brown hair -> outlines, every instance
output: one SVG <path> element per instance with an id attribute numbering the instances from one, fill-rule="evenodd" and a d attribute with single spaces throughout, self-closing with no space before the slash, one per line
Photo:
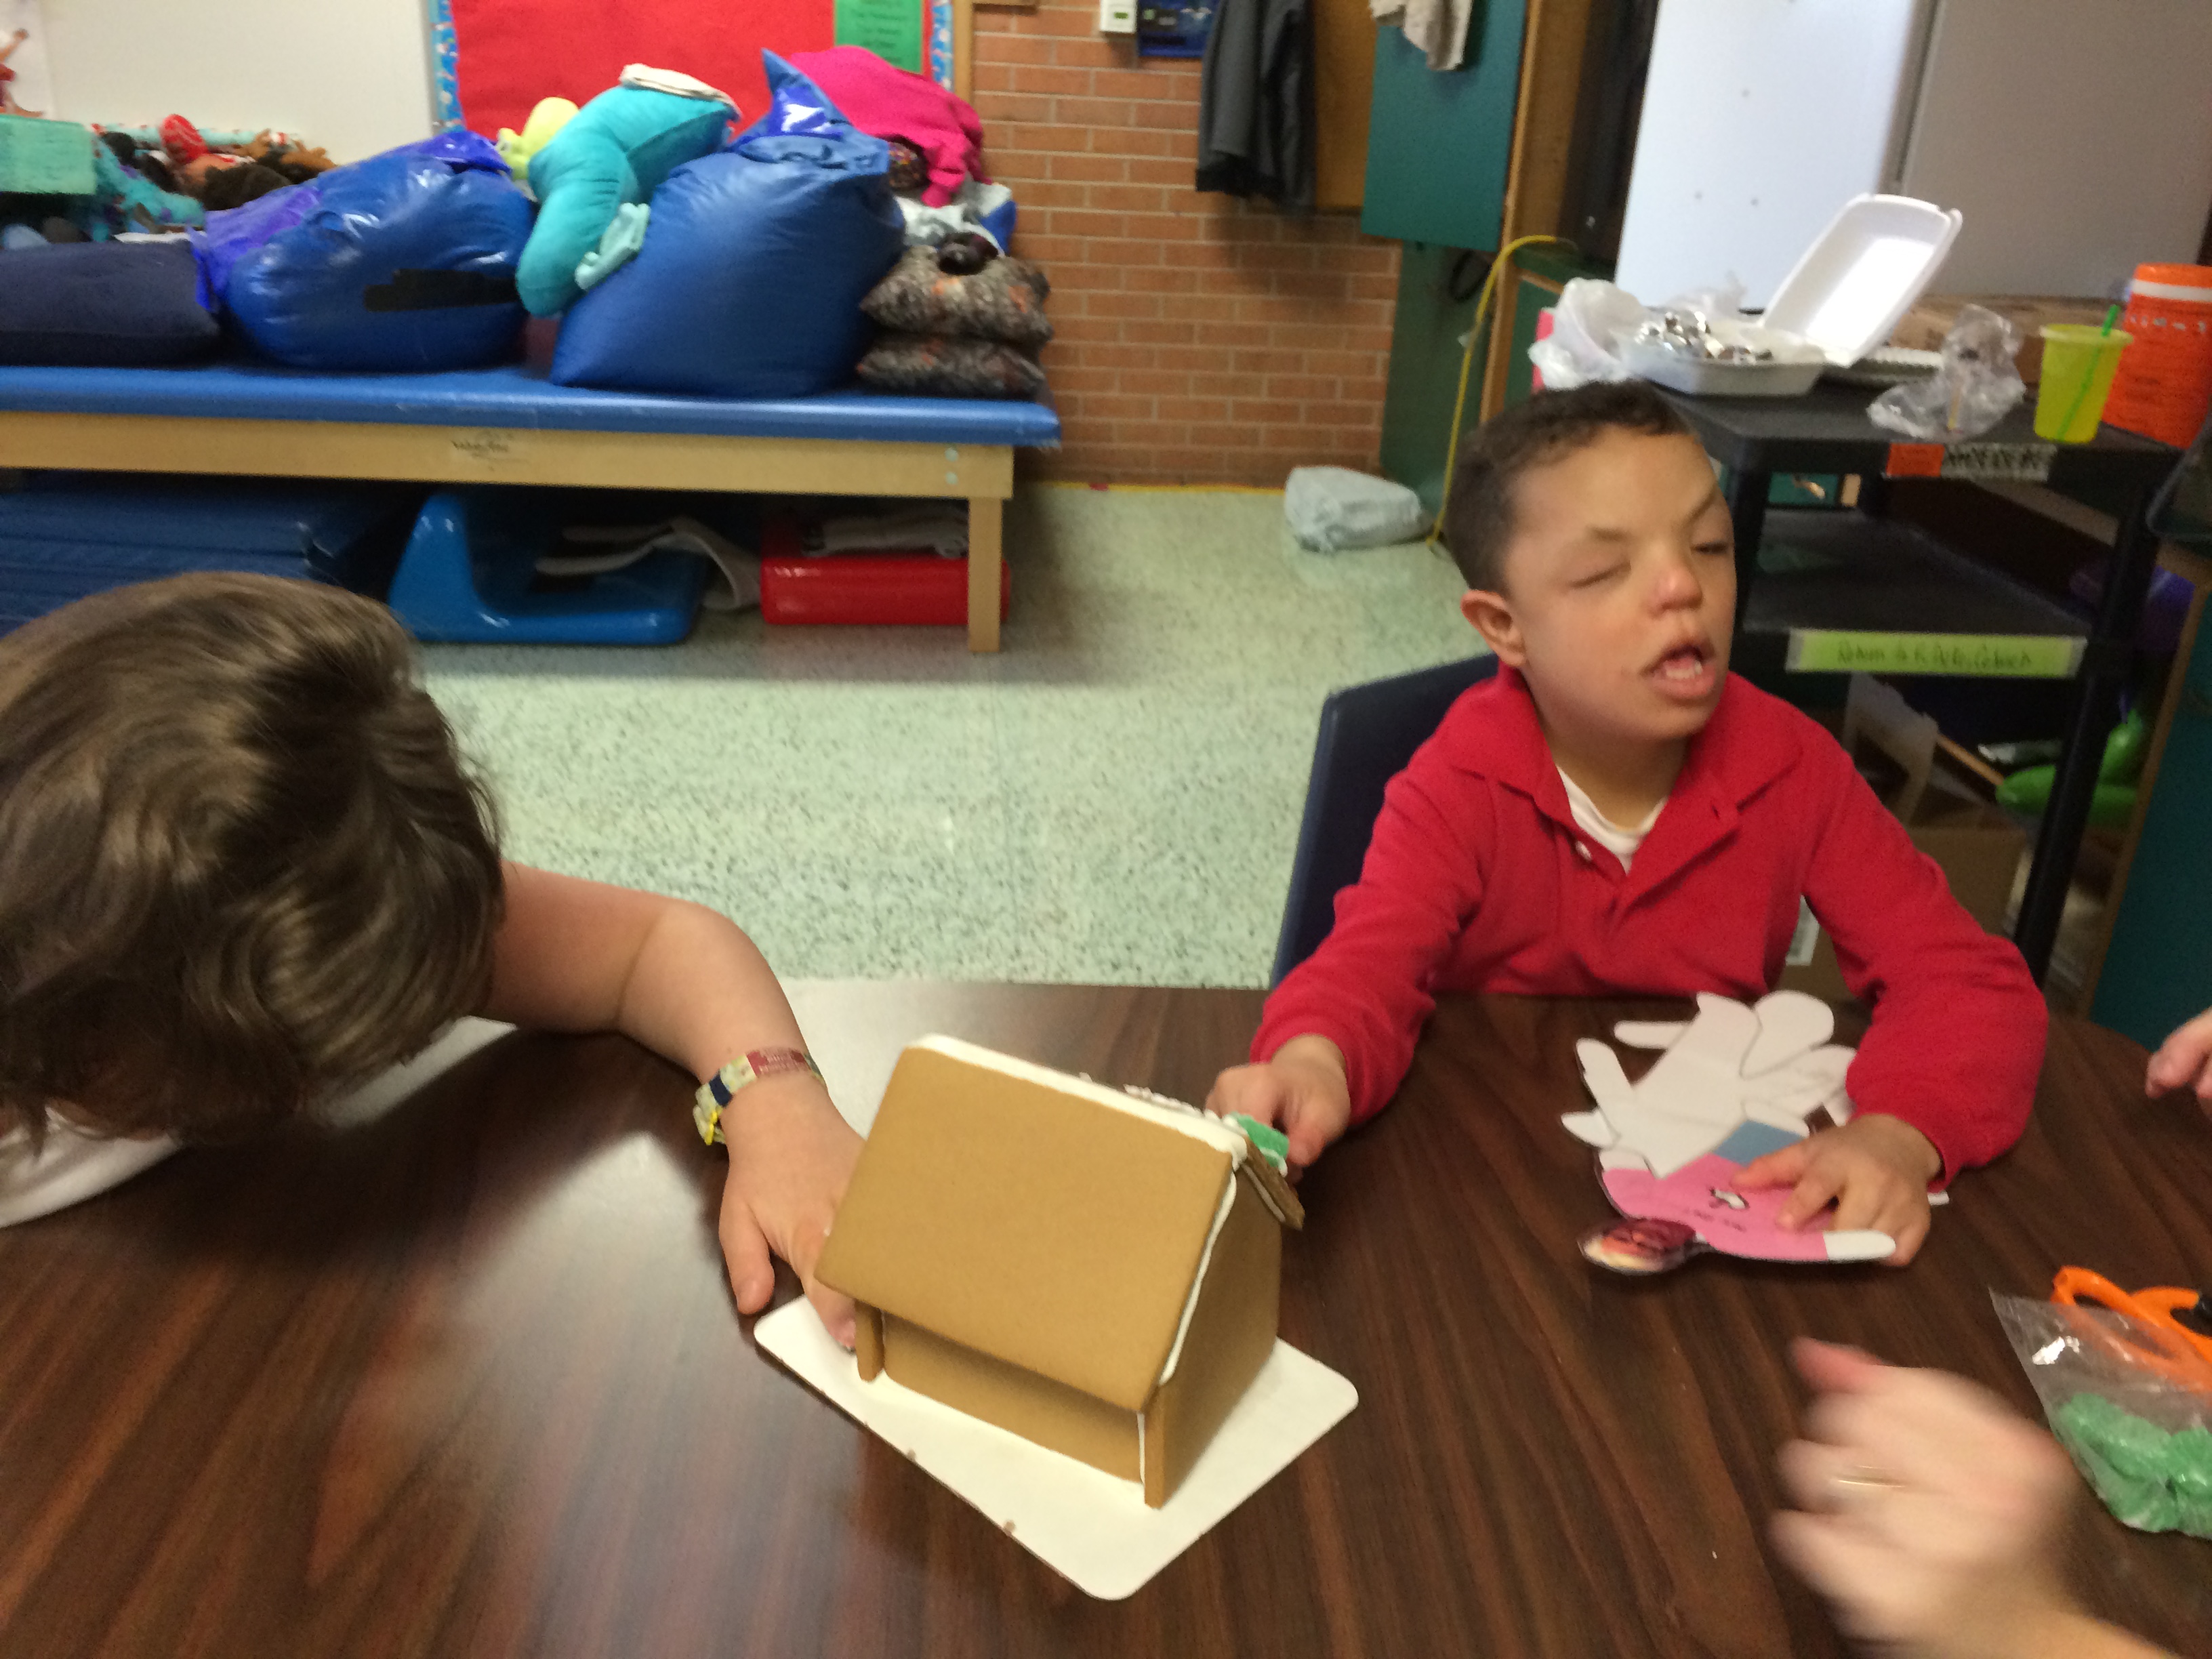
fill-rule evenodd
<path id="1" fill-rule="evenodd" d="M 12 1119 L 40 1133 L 49 1109 L 99 1131 L 217 1139 L 263 1127 L 413 1053 L 485 993 L 503 891 L 489 797 L 463 768 L 451 731 L 416 678 L 410 641 L 387 610 L 369 599 L 308 582 L 239 574 L 196 574 L 115 590 L 71 605 L 0 641 L 0 1130 Z"/>
<path id="2" fill-rule="evenodd" d="M 1615 383 L 1594 383 L 1568 391 L 1544 392 L 1500 412 L 1468 437 L 1456 460 L 1444 514 L 1444 540 L 1470 589 L 1503 592 L 1504 556 L 1514 531 L 1513 487 L 1529 471 L 1587 446 L 1610 430 L 1653 437 L 1695 436 L 1684 418 L 1644 381 L 1630 380 Z"/>

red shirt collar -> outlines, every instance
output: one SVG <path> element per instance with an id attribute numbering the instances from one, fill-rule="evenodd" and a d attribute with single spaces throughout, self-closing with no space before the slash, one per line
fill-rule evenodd
<path id="1" fill-rule="evenodd" d="M 1734 821 L 1737 808 L 1789 769 L 1801 753 L 1801 737 L 1779 702 L 1730 672 L 1712 716 L 1693 738 L 1661 820 Z M 1546 741 L 1524 675 L 1503 663 L 1490 684 L 1477 689 L 1469 701 L 1480 700 L 1475 718 L 1448 720 L 1442 733 L 1447 744 L 1446 757 L 1456 768 L 1523 793 L 1547 816 L 1571 830 L 1572 817 L 1556 762 Z"/>

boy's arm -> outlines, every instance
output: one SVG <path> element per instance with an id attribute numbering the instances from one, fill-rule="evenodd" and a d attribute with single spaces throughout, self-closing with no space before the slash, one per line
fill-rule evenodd
<path id="1" fill-rule="evenodd" d="M 2008 1149 L 2026 1127 L 2042 1062 L 2048 1016 L 2042 995 L 2011 941 L 1987 933 L 1953 897 L 1939 865 L 1913 846 L 1907 832 L 1851 768 L 1848 757 L 1832 745 L 1832 801 L 1806 881 L 1807 901 L 1832 937 L 1846 984 L 1873 1008 L 1872 1022 L 1847 1075 L 1846 1087 L 1857 1110 L 1893 1116 L 1922 1133 L 1941 1157 L 1942 1182 Z"/>
<path id="2" fill-rule="evenodd" d="M 805 1046 L 781 986 L 756 946 L 732 922 L 701 905 L 507 864 L 505 915 L 495 948 L 493 985 L 483 1013 L 530 1028 L 572 1031 L 619 1030 L 704 1081 L 730 1060 L 755 1048 Z M 738 1091 L 721 1120 L 730 1157 L 719 1229 L 731 1285 L 741 1312 L 758 1312 L 773 1291 L 772 1252 L 792 1264 L 830 1332 L 849 1346 L 854 1314 L 849 1302 L 817 1285 L 812 1269 L 861 1144 L 815 1077 L 796 1072 L 763 1078 Z"/>
<path id="3" fill-rule="evenodd" d="M 1337 896 L 1334 927 L 1319 948 L 1271 994 L 1249 1053 L 1254 1062 L 1266 1062 L 1297 1037 L 1322 1037 L 1341 1055 L 1352 1123 L 1379 1111 L 1402 1081 L 1423 1024 L 1433 1008 L 1432 978 L 1478 905 L 1482 890 L 1482 850 L 1492 835 L 1488 789 L 1425 750 L 1389 785 L 1372 834 L 1358 883 Z"/>

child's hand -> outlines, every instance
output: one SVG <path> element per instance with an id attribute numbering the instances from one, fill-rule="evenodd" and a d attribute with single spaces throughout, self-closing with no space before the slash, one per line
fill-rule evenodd
<path id="1" fill-rule="evenodd" d="M 1800 1227 L 1835 1202 L 1835 1231 L 1866 1229 L 1881 1231 L 1897 1242 L 1887 1265 L 1903 1266 L 1913 1258 L 1930 1226 L 1926 1183 L 1941 1172 L 1941 1158 L 1924 1134 L 1892 1116 L 1866 1113 L 1843 1127 L 1826 1129 L 1746 1165 L 1733 1184 L 1741 1190 L 1795 1184 L 1777 1218 L 1783 1227 Z"/>
<path id="2" fill-rule="evenodd" d="M 1208 1110 L 1224 1115 L 1241 1114 L 1281 1129 L 1288 1139 L 1287 1160 L 1295 1172 L 1310 1165 L 1326 1146 L 1341 1135 L 1350 1122 L 1351 1103 L 1342 1055 L 1335 1044 L 1322 1037 L 1304 1035 L 1284 1044 L 1267 1063 L 1228 1068 L 1218 1076 L 1205 1103 Z"/>
<path id="3" fill-rule="evenodd" d="M 2067 1459 L 2052 1439 L 1978 1388 L 1943 1372 L 1890 1368 L 1852 1350 L 1801 1340 L 1793 1350 L 1796 1366 L 1818 1393 L 1806 1417 L 1805 1438 L 1783 1448 L 1781 1471 L 1799 1510 L 1777 1516 L 1772 1530 L 1778 1552 L 1833 1605 L 1838 1622 L 1855 1638 L 1943 1659 L 2024 1659 L 2062 1653 L 2073 1659 L 2150 1656 L 2154 1650 L 2072 1609 L 2059 1587 L 2051 1544 L 2075 1480 Z"/>
<path id="4" fill-rule="evenodd" d="M 2204 1108 L 2212 1113 L 2212 1011 L 2208 1011 L 2176 1029 L 2149 1060 L 2146 1078 L 2146 1094 L 2154 1096 L 2191 1086 Z"/>
<path id="5" fill-rule="evenodd" d="M 775 1286 L 771 1253 L 792 1265 L 828 1332 L 847 1349 L 854 1340 L 855 1310 L 850 1300 L 817 1281 L 815 1265 L 863 1144 L 836 1109 L 823 1085 L 809 1076 L 790 1076 L 762 1079 L 738 1092 L 720 1120 L 728 1142 L 728 1166 L 718 1227 L 730 1283 L 741 1313 L 756 1314 L 766 1306 Z"/>

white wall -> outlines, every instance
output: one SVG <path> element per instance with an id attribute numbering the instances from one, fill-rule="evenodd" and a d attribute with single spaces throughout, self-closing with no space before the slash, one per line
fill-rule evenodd
<path id="1" fill-rule="evenodd" d="M 325 149 L 337 161 L 355 160 L 429 133 L 433 118 L 423 0 L 314 0 L 255 12 L 188 5 L 178 0 L 42 0 L 56 112 L 71 119 L 121 125 L 152 124 L 175 112 L 209 129 L 283 128 Z"/>
<path id="2" fill-rule="evenodd" d="M 1964 211 L 1964 228 L 1937 280 L 1943 292 L 2114 295 L 2140 261 L 2193 263 L 2212 197 L 2212 4 L 2194 0 L 1942 0 L 1903 173 L 1903 191 Z"/>

